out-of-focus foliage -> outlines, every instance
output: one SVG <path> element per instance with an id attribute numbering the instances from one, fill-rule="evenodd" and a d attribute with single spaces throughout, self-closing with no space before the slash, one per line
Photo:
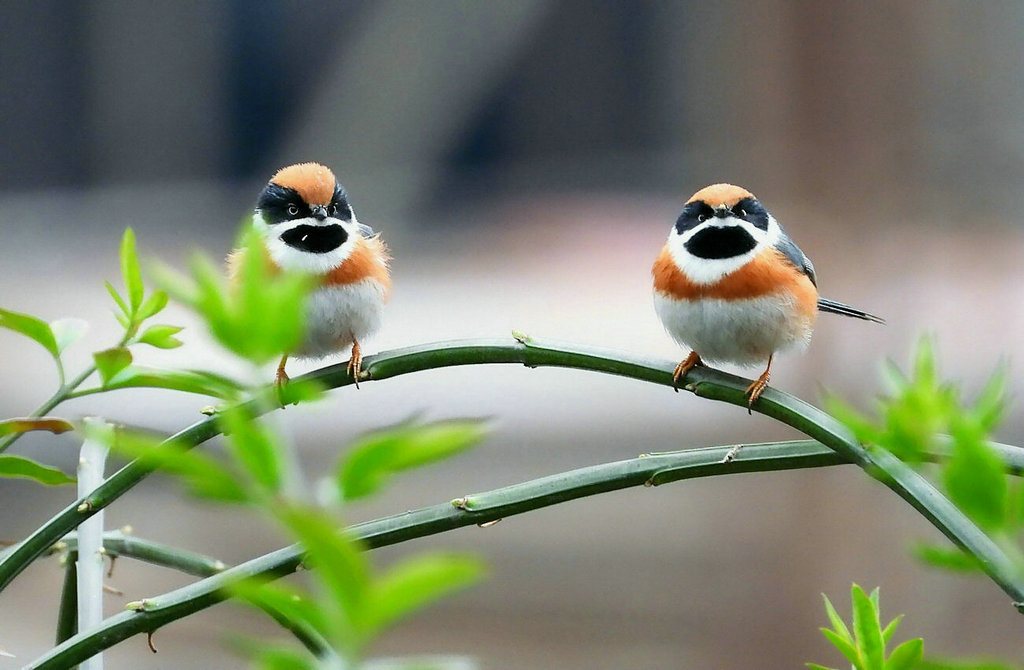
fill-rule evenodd
<path id="1" fill-rule="evenodd" d="M 851 589 L 852 613 L 852 626 L 847 626 L 828 598 L 823 594 L 826 611 L 832 628 L 820 628 L 823 634 L 843 655 L 856 670 L 911 670 L 917 666 L 923 654 L 923 640 L 919 638 L 908 640 L 898 645 L 887 656 L 886 649 L 902 618 L 901 614 L 883 627 L 881 623 L 879 603 L 879 589 L 874 589 L 869 596 L 855 583 Z M 808 667 L 814 670 L 837 670 L 826 666 L 807 662 Z"/>

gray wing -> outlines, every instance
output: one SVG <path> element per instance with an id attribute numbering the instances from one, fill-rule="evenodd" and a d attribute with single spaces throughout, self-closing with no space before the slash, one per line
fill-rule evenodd
<path id="1" fill-rule="evenodd" d="M 812 283 L 816 286 L 816 278 L 814 268 L 811 261 L 780 227 L 780 237 L 775 246 L 796 268 L 808 276 Z"/>

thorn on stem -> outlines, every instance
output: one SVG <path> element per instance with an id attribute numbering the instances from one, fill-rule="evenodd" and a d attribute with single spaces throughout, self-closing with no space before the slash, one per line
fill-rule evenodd
<path id="1" fill-rule="evenodd" d="M 743 445 L 741 443 L 730 448 L 729 450 L 720 461 L 721 464 L 724 464 L 732 462 L 741 449 Z"/>
<path id="2" fill-rule="evenodd" d="M 110 585 L 105 584 L 102 586 L 103 592 L 118 596 L 124 596 L 124 592 Z"/>
<path id="3" fill-rule="evenodd" d="M 158 651 L 154 644 L 153 637 L 155 631 L 147 631 L 147 644 L 149 648 L 155 655 Z"/>
<path id="4" fill-rule="evenodd" d="M 75 510 L 80 513 L 85 513 L 90 511 L 93 509 L 93 505 L 91 501 L 87 500 L 79 505 Z"/>
<path id="5" fill-rule="evenodd" d="M 111 578 L 113 574 L 116 558 L 117 560 L 117 555 L 112 554 L 108 554 L 110 559 L 109 567 L 107 573 L 107 578 Z"/>
<path id="6" fill-rule="evenodd" d="M 468 497 L 462 497 L 451 500 L 451 504 L 455 507 L 462 510 L 468 510 L 468 504 L 469 502 Z"/>
<path id="7" fill-rule="evenodd" d="M 492 527 L 500 522 L 503 518 L 498 518 L 490 521 L 478 523 L 478 527 L 483 528 L 488 528 Z"/>

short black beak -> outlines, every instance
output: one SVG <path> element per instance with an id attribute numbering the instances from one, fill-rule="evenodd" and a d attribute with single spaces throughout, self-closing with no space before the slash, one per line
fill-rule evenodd
<path id="1" fill-rule="evenodd" d="M 731 215 L 732 213 L 729 209 L 726 204 L 723 203 L 714 209 L 714 215 L 719 218 L 725 218 Z"/>
<path id="2" fill-rule="evenodd" d="M 312 217 L 320 221 L 324 221 L 327 217 L 327 213 L 325 205 L 316 205 L 311 207 Z"/>

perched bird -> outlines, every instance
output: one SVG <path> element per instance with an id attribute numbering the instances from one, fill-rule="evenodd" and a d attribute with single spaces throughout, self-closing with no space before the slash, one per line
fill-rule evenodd
<path id="1" fill-rule="evenodd" d="M 753 194 L 738 186 L 720 183 L 700 189 L 687 201 L 652 268 L 655 310 L 671 337 L 692 351 L 674 370 L 673 384 L 693 367 L 708 362 L 727 362 L 742 365 L 753 365 L 767 361 L 763 374 L 746 389 L 750 408 L 768 385 L 772 359 L 776 352 L 809 342 L 818 311 L 840 314 L 883 324 L 882 318 L 818 295 L 813 265 Z"/>
<path id="2" fill-rule="evenodd" d="M 302 163 L 283 168 L 272 177 L 259 196 L 253 218 L 254 226 L 261 234 L 269 262 L 275 268 L 312 274 L 318 278 L 317 286 L 307 300 L 305 338 L 297 350 L 285 353 L 278 366 L 276 379 L 279 386 L 289 379 L 284 369 L 289 356 L 317 358 L 352 347 L 348 370 L 358 386 L 362 357 L 360 342 L 379 328 L 383 307 L 389 295 L 391 284 L 388 267 L 389 258 L 385 245 L 369 226 L 358 222 L 345 192 L 330 169 L 317 163 Z M 233 277 L 240 266 L 240 252 L 236 250 L 228 257 L 229 271 Z"/>

